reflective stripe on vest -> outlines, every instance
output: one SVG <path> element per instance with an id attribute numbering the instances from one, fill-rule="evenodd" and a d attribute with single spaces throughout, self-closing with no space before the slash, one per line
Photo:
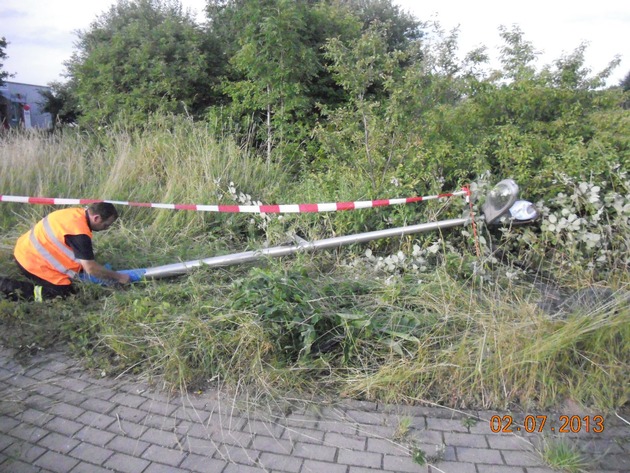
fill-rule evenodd
<path id="1" fill-rule="evenodd" d="M 48 237 L 55 246 L 70 259 L 76 262 L 77 260 L 75 256 L 73 251 L 72 251 L 62 242 L 56 237 L 51 227 L 47 215 L 42 222 L 44 230 Z"/>
<path id="2" fill-rule="evenodd" d="M 33 246 L 39 253 L 53 268 L 61 273 L 68 275 L 70 278 L 74 278 L 77 273 L 70 269 L 66 268 L 55 258 L 49 252 L 36 238 L 33 229 L 30 231 L 29 240 Z M 59 241 L 53 234 L 46 220 L 44 222 L 44 228 L 47 234 L 56 246 L 59 246 Z M 73 254 L 72 254 L 71 258 L 76 261 Z M 67 254 L 67 250 L 63 252 Z"/>

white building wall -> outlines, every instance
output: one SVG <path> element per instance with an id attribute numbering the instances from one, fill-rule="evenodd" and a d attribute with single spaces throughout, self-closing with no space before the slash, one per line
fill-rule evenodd
<path id="1" fill-rule="evenodd" d="M 40 86 L 15 82 L 5 81 L 3 86 L 0 86 L 0 94 L 4 97 L 12 101 L 28 105 L 30 116 L 30 127 L 35 128 L 42 128 L 47 129 L 52 127 L 51 115 L 42 111 L 44 99 L 40 92 L 42 90 L 51 90 L 46 86 Z M 28 126 L 28 117 L 26 116 L 24 121 L 27 128 Z"/>

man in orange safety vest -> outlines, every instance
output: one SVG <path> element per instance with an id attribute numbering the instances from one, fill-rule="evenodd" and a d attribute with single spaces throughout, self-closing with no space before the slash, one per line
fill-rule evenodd
<path id="1" fill-rule="evenodd" d="M 92 245 L 93 232 L 107 230 L 118 217 L 117 209 L 110 203 L 100 202 L 92 204 L 86 208 L 71 208 L 54 211 L 37 223 L 34 227 L 19 238 L 14 249 L 14 256 L 19 268 L 34 285 L 34 296 L 36 300 L 67 296 L 76 292 L 76 288 L 72 283 L 81 271 L 101 280 L 124 284 L 130 283 L 130 275 L 113 271 L 96 262 Z M 26 298 L 31 298 L 29 293 Z"/>

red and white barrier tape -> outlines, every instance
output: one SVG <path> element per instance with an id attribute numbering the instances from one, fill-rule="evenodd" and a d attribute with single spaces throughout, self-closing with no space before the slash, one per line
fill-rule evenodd
<path id="1" fill-rule="evenodd" d="M 187 204 L 145 203 L 136 202 L 92 199 L 53 198 L 0 195 L 0 202 L 9 202 L 50 205 L 86 205 L 99 202 L 108 202 L 113 204 L 136 207 L 145 207 L 176 210 L 187 210 L 213 212 L 240 213 L 301 213 L 337 211 L 369 208 L 411 203 L 429 200 L 445 198 L 454 196 L 469 195 L 469 190 L 465 187 L 464 190 L 451 193 L 444 193 L 430 196 L 364 201 L 327 203 L 276 205 L 209 205 Z"/>

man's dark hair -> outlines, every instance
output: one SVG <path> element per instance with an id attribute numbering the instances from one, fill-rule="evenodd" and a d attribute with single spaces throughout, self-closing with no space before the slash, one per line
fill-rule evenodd
<path id="1" fill-rule="evenodd" d="M 99 215 L 104 221 L 112 217 L 118 218 L 118 213 L 114 205 L 110 203 L 104 202 L 98 202 L 89 205 L 88 209 L 91 213 L 95 215 Z"/>

